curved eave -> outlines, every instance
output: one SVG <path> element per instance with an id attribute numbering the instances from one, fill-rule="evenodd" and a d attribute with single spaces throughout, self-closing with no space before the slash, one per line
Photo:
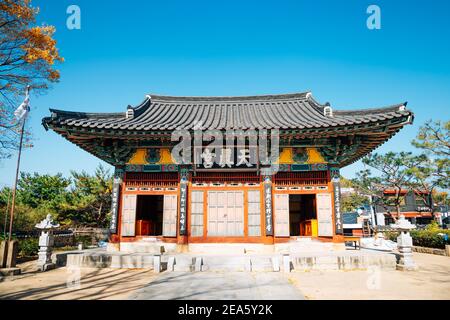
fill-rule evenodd
<path id="1" fill-rule="evenodd" d="M 364 131 L 370 128 L 380 128 L 391 125 L 403 124 L 402 126 L 413 122 L 414 117 L 413 113 L 409 111 L 401 116 L 393 117 L 381 120 L 368 121 L 350 124 L 323 127 L 295 128 L 279 129 L 280 134 L 305 135 L 307 134 L 326 135 L 332 136 L 343 132 L 346 133 L 350 132 L 355 134 L 359 131 Z M 144 138 L 155 134 L 162 135 L 169 135 L 175 130 L 148 130 L 126 129 L 106 128 L 74 126 L 69 124 L 62 124 L 50 117 L 43 118 L 43 124 L 55 131 L 62 132 L 75 132 L 89 134 L 94 134 L 103 137 L 111 137 L 124 136 L 136 138 Z"/>
<path id="2" fill-rule="evenodd" d="M 104 160 L 101 155 L 96 153 L 92 144 L 99 139 L 103 139 L 127 141 L 160 140 L 165 142 L 170 141 L 171 133 L 179 127 L 193 131 L 193 121 L 203 121 L 205 129 L 216 130 L 237 129 L 241 130 L 252 129 L 279 129 L 281 138 L 311 139 L 320 138 L 333 138 L 349 136 L 363 136 L 366 142 L 350 157 L 338 165 L 344 166 L 355 162 L 387 141 L 404 126 L 413 122 L 414 114 L 406 108 L 406 103 L 380 108 L 353 110 L 332 110 L 332 115 L 324 115 L 324 108 L 330 104 L 322 105 L 313 98 L 310 92 L 290 94 L 234 97 L 180 97 L 157 95 L 147 95 L 143 102 L 135 107 L 129 106 L 126 112 L 116 113 L 88 113 L 50 109 L 52 115 L 41 120 L 46 129 L 50 128 L 70 141 L 94 155 Z"/>
<path id="3" fill-rule="evenodd" d="M 357 161 L 383 144 L 395 135 L 405 125 L 412 123 L 413 117 L 411 113 L 411 116 L 398 121 L 390 120 L 390 124 L 379 122 L 376 126 L 368 124 L 360 125 L 356 128 L 345 127 L 340 130 L 333 130 L 329 129 L 325 130 L 311 130 L 307 131 L 303 130 L 294 130 L 280 131 L 280 135 L 301 139 L 320 138 L 331 138 L 360 135 L 365 136 L 367 140 L 365 144 L 356 151 L 353 157 L 349 157 L 348 160 L 338 164 L 341 168 Z M 92 129 L 82 129 L 49 127 L 66 139 L 92 154 L 113 165 L 115 164 L 105 159 L 99 154 L 96 153 L 92 145 L 92 141 L 96 139 L 106 139 L 127 141 L 136 140 L 134 141 L 153 140 L 164 140 L 170 143 L 171 131 L 163 131 L 143 132 L 140 134 L 131 134 L 127 132 L 116 132 L 116 131 L 100 133 Z"/>
<path id="4" fill-rule="evenodd" d="M 403 104 L 396 108 L 388 106 L 383 113 L 377 108 L 378 113 L 369 113 L 361 114 L 361 111 L 335 111 L 331 117 L 318 116 L 322 107 L 311 103 L 310 108 L 316 109 L 313 114 L 309 115 L 307 110 L 303 115 L 300 109 L 293 113 L 287 106 L 281 111 L 274 111 L 267 106 L 263 113 L 260 109 L 242 111 L 238 109 L 229 110 L 217 107 L 207 111 L 203 109 L 200 111 L 196 109 L 184 111 L 184 115 L 180 116 L 178 110 L 171 110 L 173 114 L 167 113 L 167 109 L 156 109 L 151 113 L 147 112 L 141 120 L 136 114 L 134 118 L 127 118 L 124 113 L 94 114 L 75 112 L 69 112 L 52 109 L 52 116 L 43 119 L 44 127 L 87 128 L 96 130 L 100 132 L 125 132 L 138 135 L 151 131 L 172 131 L 178 129 L 192 130 L 196 121 L 204 124 L 204 130 L 237 130 L 258 129 L 303 130 L 307 132 L 311 130 L 325 130 L 346 127 L 351 127 L 393 119 L 400 119 L 413 116 L 412 112 L 401 108 Z"/>

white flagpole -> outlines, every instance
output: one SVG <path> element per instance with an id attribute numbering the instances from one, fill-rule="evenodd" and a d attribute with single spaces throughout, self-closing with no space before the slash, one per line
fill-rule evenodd
<path id="1" fill-rule="evenodd" d="M 8 238 L 8 243 L 12 242 L 11 241 L 13 223 L 15 206 L 15 202 L 19 172 L 21 156 L 22 147 L 23 143 L 23 139 L 25 123 L 26 123 L 27 113 L 23 116 L 20 135 L 20 139 L 18 155 L 17 163 L 16 168 L 16 173 L 14 185 L 12 192 L 12 199 L 10 215 L 9 233 Z M 27 86 L 26 93 L 26 97 L 28 97 L 30 86 Z"/>

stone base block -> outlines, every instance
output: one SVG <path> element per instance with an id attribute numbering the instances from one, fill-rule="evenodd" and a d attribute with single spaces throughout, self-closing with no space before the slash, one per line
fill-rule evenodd
<path id="1" fill-rule="evenodd" d="M 38 266 L 39 270 L 43 272 L 51 270 L 56 268 L 56 264 L 54 263 L 45 263 L 47 264 L 39 265 Z"/>
<path id="2" fill-rule="evenodd" d="M 0 268 L 4 268 L 6 266 L 7 256 L 7 252 L 8 248 L 7 245 L 7 241 L 1 241 L 0 244 Z"/>
<path id="3" fill-rule="evenodd" d="M 398 257 L 398 260 L 396 268 L 397 270 L 406 271 L 412 271 L 417 270 L 417 266 L 412 258 L 412 254 L 410 253 L 400 253 Z"/>

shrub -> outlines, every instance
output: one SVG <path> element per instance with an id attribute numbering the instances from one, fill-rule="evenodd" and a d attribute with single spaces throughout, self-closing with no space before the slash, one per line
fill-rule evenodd
<path id="1" fill-rule="evenodd" d="M 433 248 L 444 249 L 446 244 L 450 244 L 450 230 L 436 229 L 432 228 L 427 228 L 423 230 L 415 230 L 411 231 L 411 235 L 413 239 L 413 245 L 417 246 L 428 247 Z M 445 233 L 447 236 L 447 241 L 445 238 Z"/>
<path id="2" fill-rule="evenodd" d="M 83 247 L 87 247 L 91 245 L 92 245 L 92 238 L 91 236 L 81 235 L 77 235 L 79 236 L 75 236 L 75 244 L 82 243 L 83 245 Z"/>
<path id="3" fill-rule="evenodd" d="M 410 233 L 413 240 L 413 245 L 417 246 L 444 249 L 446 244 L 449 245 L 450 243 L 450 230 L 440 229 L 438 225 L 433 222 L 424 229 L 418 230 L 412 230 Z M 398 234 L 400 233 L 396 231 L 393 230 L 389 231 L 385 231 L 384 234 L 386 240 L 397 241 Z M 445 239 L 445 235 L 447 235 L 447 239 Z"/>
<path id="4" fill-rule="evenodd" d="M 398 235 L 399 237 L 399 232 L 395 231 L 385 231 L 384 234 L 385 239 L 388 240 L 394 241 L 396 242 Z"/>
<path id="5" fill-rule="evenodd" d="M 22 257 L 29 257 L 36 256 L 39 250 L 38 239 L 36 238 L 25 238 L 19 240 L 18 254 Z"/>

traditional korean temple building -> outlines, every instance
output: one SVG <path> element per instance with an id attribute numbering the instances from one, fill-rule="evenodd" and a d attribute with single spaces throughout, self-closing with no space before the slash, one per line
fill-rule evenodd
<path id="1" fill-rule="evenodd" d="M 340 209 L 339 169 L 356 161 L 388 140 L 405 125 L 413 123 L 413 113 L 406 109 L 406 103 L 381 108 L 358 110 L 336 110 L 328 104 L 320 104 L 308 93 L 233 97 L 184 97 L 148 95 L 141 104 L 116 113 L 86 113 L 50 109 L 52 115 L 43 119 L 43 125 L 90 153 L 115 167 L 111 229 L 111 243 L 115 243 L 117 248 L 131 250 L 134 244 L 156 241 L 181 246 L 193 243 L 243 243 L 276 244 L 303 237 L 336 242 L 342 241 L 343 224 Z M 267 149 L 261 146 L 262 136 L 267 136 Z M 255 138 L 259 139 L 256 147 L 249 142 Z M 182 161 L 176 158 L 175 154 L 184 156 Z M 264 148 L 268 157 L 260 156 Z M 236 135 L 230 138 L 229 131 Z M 186 143 L 180 147 L 181 140 Z"/>

